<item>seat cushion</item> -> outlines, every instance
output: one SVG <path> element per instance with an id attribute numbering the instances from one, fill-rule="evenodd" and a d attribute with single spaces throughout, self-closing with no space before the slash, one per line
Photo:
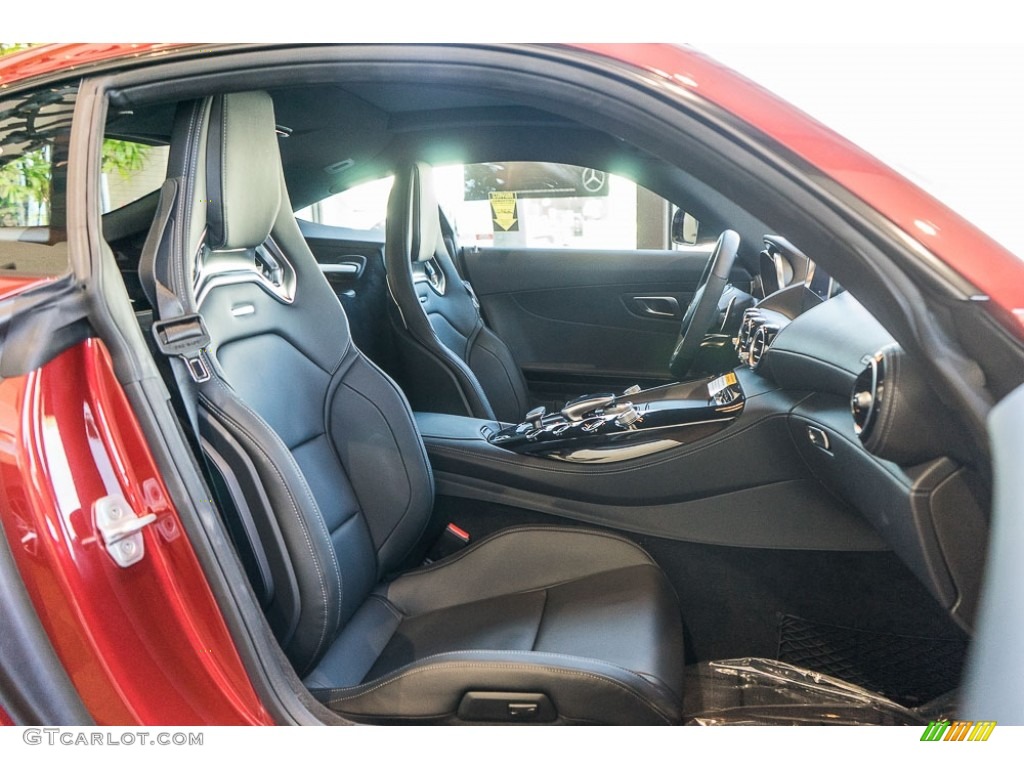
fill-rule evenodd
<path id="1" fill-rule="evenodd" d="M 675 596 L 661 571 L 640 548 L 623 538 L 595 531 L 549 527 L 529 527 L 501 531 L 454 556 L 380 585 L 305 682 L 324 703 L 345 715 L 366 720 L 454 721 L 465 693 L 501 691 L 545 694 L 554 706 L 559 721 L 633 724 L 678 722 L 680 718 L 683 653 L 682 629 Z"/>

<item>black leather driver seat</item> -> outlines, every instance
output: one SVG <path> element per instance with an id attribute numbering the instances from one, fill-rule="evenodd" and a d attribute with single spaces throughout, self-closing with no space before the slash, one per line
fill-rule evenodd
<path id="1" fill-rule="evenodd" d="M 142 279 L 160 317 L 155 331 L 188 360 L 198 404 L 203 444 L 229 495 L 235 540 L 271 626 L 299 676 L 318 699 L 345 717 L 372 722 L 542 721 L 647 724 L 680 722 L 683 648 L 678 603 L 664 575 L 644 551 L 621 537 L 583 529 L 528 527 L 501 531 L 432 566 L 398 574 L 425 530 L 433 502 L 432 474 L 408 404 L 400 389 L 352 344 L 344 312 L 297 229 L 283 180 L 270 96 L 260 91 L 207 98 L 179 108 L 162 202 L 143 255 Z M 210 338 L 189 346 L 188 335 L 199 326 L 200 315 Z"/>
<path id="2" fill-rule="evenodd" d="M 431 166 L 417 161 L 397 170 L 388 203 L 385 254 L 389 292 L 393 302 L 390 309 L 403 371 L 403 380 L 415 410 L 457 414 L 512 423 L 520 422 L 529 409 L 527 387 L 521 369 L 509 347 L 484 324 L 476 299 L 459 275 L 444 238 Z"/>

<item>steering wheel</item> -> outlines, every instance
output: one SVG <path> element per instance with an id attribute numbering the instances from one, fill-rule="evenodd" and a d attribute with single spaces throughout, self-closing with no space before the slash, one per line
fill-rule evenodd
<path id="1" fill-rule="evenodd" d="M 725 288 L 740 245 L 740 236 L 734 230 L 725 230 L 721 234 L 703 272 L 699 286 L 682 319 L 678 338 L 669 362 L 670 373 L 680 379 L 685 377 L 696 359 L 700 344 L 718 310 L 718 305 Z"/>

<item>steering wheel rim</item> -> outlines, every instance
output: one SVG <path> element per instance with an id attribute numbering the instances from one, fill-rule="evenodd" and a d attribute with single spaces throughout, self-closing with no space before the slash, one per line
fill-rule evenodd
<path id="1" fill-rule="evenodd" d="M 676 344 L 669 361 L 669 372 L 680 380 L 686 376 L 696 359 L 700 344 L 716 312 L 738 252 L 740 237 L 734 230 L 725 230 L 721 234 L 709 259 L 698 287 L 682 319 Z"/>

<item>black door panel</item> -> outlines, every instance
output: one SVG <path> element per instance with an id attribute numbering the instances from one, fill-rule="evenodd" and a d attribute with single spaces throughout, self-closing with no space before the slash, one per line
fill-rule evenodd
<path id="1" fill-rule="evenodd" d="M 711 246 L 680 251 L 594 251 L 543 249 L 465 249 L 464 258 L 470 279 L 480 299 L 487 322 L 514 351 L 534 392 L 541 396 L 584 391 L 603 384 L 613 388 L 634 383 L 649 384 L 668 381 L 667 363 L 679 330 L 679 320 L 694 293 L 710 254 Z"/>
<path id="2" fill-rule="evenodd" d="M 512 348 L 524 371 L 564 369 L 566 373 L 576 373 L 592 379 L 595 374 L 627 378 L 659 379 L 667 377 L 667 363 L 679 329 L 679 321 L 672 318 L 640 318 L 626 306 L 631 297 L 619 286 L 597 286 L 493 295 L 481 298 L 488 321 L 494 331 Z M 693 293 L 681 290 L 672 292 L 682 306 L 686 306 Z M 629 293 L 644 292 L 644 286 L 630 286 Z"/>
<path id="3" fill-rule="evenodd" d="M 555 287 L 578 287 L 624 283 L 661 285 L 667 280 L 680 282 L 694 289 L 711 252 L 712 245 L 705 247 L 694 247 L 685 251 L 627 250 L 588 251 L 571 249 L 507 248 L 467 248 L 464 252 L 465 263 L 478 294 L 531 290 Z"/>

